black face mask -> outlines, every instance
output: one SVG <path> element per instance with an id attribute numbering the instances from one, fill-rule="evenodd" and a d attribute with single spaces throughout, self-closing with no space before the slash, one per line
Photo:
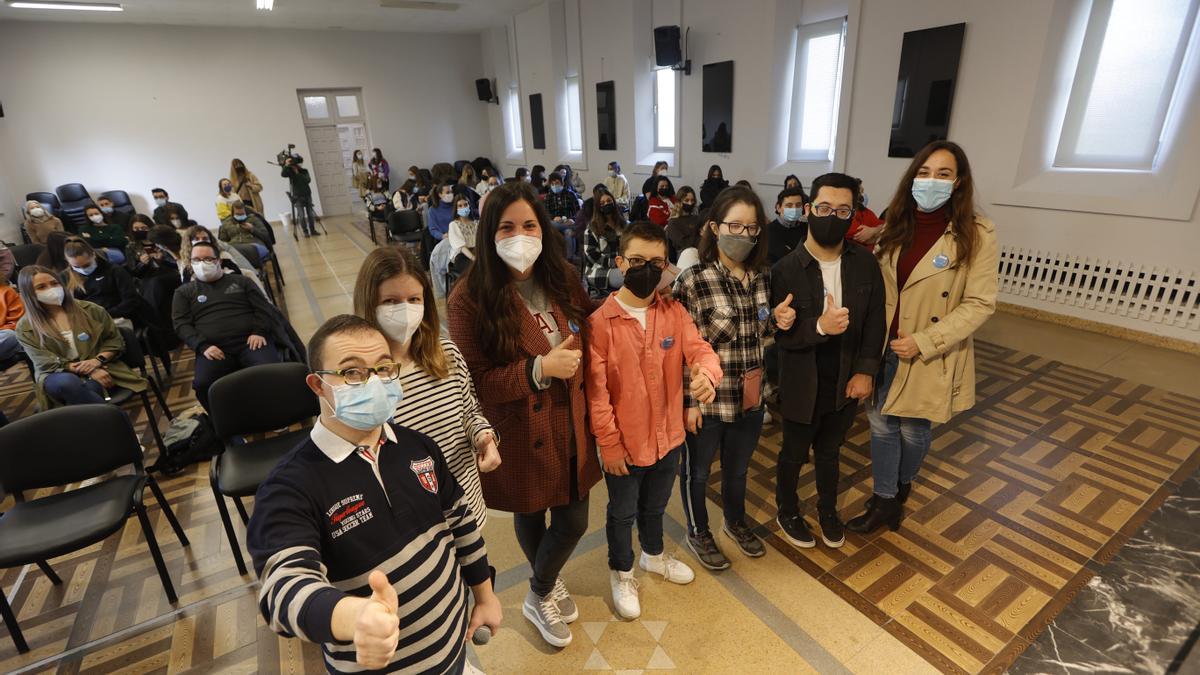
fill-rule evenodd
<path id="1" fill-rule="evenodd" d="M 143 241 L 147 239 L 149 232 L 145 230 L 132 230 L 131 235 L 134 240 L 139 241 Z"/>
<path id="2" fill-rule="evenodd" d="M 695 209 L 695 204 L 685 203 L 681 203 L 681 212 L 686 213 L 690 213 Z"/>
<path id="3" fill-rule="evenodd" d="M 649 262 L 638 268 L 630 267 L 624 276 L 623 286 L 627 288 L 637 297 L 641 299 L 649 298 L 656 290 L 664 272 Z"/>
<path id="4" fill-rule="evenodd" d="M 661 197 L 668 197 L 670 194 L 670 190 L 666 188 L 662 188 L 658 190 L 657 194 Z"/>
<path id="5" fill-rule="evenodd" d="M 851 219 L 839 219 L 833 213 L 823 217 L 810 214 L 808 218 L 808 233 L 820 246 L 831 247 L 843 240 L 851 225 Z"/>
<path id="6" fill-rule="evenodd" d="M 611 204 L 604 204 L 600 206 L 600 213 L 607 216 L 615 213 L 615 205 L 610 203 Z"/>

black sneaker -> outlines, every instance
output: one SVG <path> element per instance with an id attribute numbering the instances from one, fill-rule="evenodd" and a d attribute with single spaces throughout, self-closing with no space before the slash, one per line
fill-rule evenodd
<path id="1" fill-rule="evenodd" d="M 815 540 L 802 516 L 785 516 L 779 515 L 777 519 L 781 535 L 793 545 L 797 547 L 806 549 L 815 547 Z"/>
<path id="2" fill-rule="evenodd" d="M 765 549 L 762 541 L 744 524 L 726 521 L 723 524 L 722 530 L 726 536 L 730 537 L 745 555 L 751 557 L 762 557 L 765 553 Z"/>
<path id="3" fill-rule="evenodd" d="M 694 535 L 688 535 L 686 543 L 688 550 L 692 552 L 702 566 L 710 570 L 717 571 L 728 569 L 731 565 L 730 561 L 721 551 L 717 545 L 714 538 L 710 532 L 705 531 Z"/>
<path id="4" fill-rule="evenodd" d="M 827 546 L 831 548 L 839 548 L 844 545 L 845 541 L 844 532 L 844 526 L 837 514 L 836 511 L 819 513 L 819 520 L 822 542 Z"/>

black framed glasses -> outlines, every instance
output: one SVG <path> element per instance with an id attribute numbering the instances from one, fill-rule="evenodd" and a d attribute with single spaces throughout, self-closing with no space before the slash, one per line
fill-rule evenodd
<path id="1" fill-rule="evenodd" d="M 204 257 L 200 258 L 191 258 L 191 263 L 197 263 L 214 264 L 219 262 L 219 258 L 211 257 Z"/>
<path id="2" fill-rule="evenodd" d="M 826 217 L 831 214 L 835 214 L 837 218 L 844 220 L 850 218 L 854 212 L 852 208 L 846 207 L 834 208 L 827 204 L 817 204 L 812 207 L 813 213 L 819 217 Z"/>
<path id="3" fill-rule="evenodd" d="M 756 223 L 752 223 L 746 224 L 738 222 L 732 222 L 722 221 L 717 224 L 726 226 L 730 234 L 735 235 L 747 235 L 753 237 L 757 237 L 761 232 L 761 226 Z"/>
<path id="4" fill-rule="evenodd" d="M 626 260 L 629 264 L 631 269 L 637 269 L 649 264 L 661 271 L 666 269 L 670 263 L 665 258 L 656 258 L 649 260 L 636 256 L 634 257 L 626 258 Z"/>
<path id="5" fill-rule="evenodd" d="M 355 366 L 334 370 L 317 370 L 312 372 L 318 375 L 333 375 L 343 378 L 347 384 L 360 385 L 368 381 L 372 374 L 378 376 L 381 381 L 388 382 L 396 379 L 399 375 L 400 365 L 393 363 L 383 363 L 373 367 L 361 366 Z"/>

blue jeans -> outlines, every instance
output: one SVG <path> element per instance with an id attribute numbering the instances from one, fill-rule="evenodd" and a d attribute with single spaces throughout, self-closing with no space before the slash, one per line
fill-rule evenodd
<path id="1" fill-rule="evenodd" d="M 260 262 L 260 265 L 269 257 L 270 253 L 269 249 L 263 244 L 259 243 L 254 243 L 252 244 L 258 253 Z"/>
<path id="2" fill-rule="evenodd" d="M 0 361 L 4 361 L 10 359 L 22 350 L 20 344 L 17 339 L 15 331 L 8 329 L 0 329 Z"/>
<path id="3" fill-rule="evenodd" d="M 678 446 L 651 466 L 629 466 L 629 476 L 604 475 L 609 495 L 606 523 L 610 570 L 631 571 L 633 567 L 632 529 L 636 519 L 641 550 L 648 555 L 663 554 L 663 516 L 672 491 L 682 449 Z"/>
<path id="4" fill-rule="evenodd" d="M 447 278 L 450 262 L 451 248 L 448 237 L 438 242 L 432 250 L 429 263 L 429 269 L 436 297 L 445 299 L 447 295 Z"/>
<path id="5" fill-rule="evenodd" d="M 104 403 L 104 389 L 99 383 L 91 379 L 84 379 L 74 373 L 66 372 L 50 373 L 43 381 L 43 387 L 48 396 L 67 405 L 99 403 Z"/>
<path id="6" fill-rule="evenodd" d="M 881 375 L 878 379 L 875 405 L 867 407 L 871 433 L 871 452 L 874 495 L 890 499 L 898 495 L 898 483 L 911 483 L 917 475 L 930 447 L 932 437 L 930 420 L 882 414 L 882 408 L 887 398 L 898 368 L 898 356 L 888 347 L 884 356 Z"/>
<path id="7" fill-rule="evenodd" d="M 744 524 L 746 485 L 749 462 L 757 446 L 763 423 L 763 408 L 746 413 L 735 422 L 723 422 L 717 417 L 704 416 L 698 434 L 688 434 L 680 474 L 684 510 L 687 517 L 689 535 L 709 531 L 709 525 L 706 501 L 706 489 L 712 463 L 719 453 L 722 473 L 721 493 L 724 519 L 728 522 Z"/>
<path id="8" fill-rule="evenodd" d="M 565 242 L 565 252 L 568 260 L 574 261 L 577 256 L 577 240 L 574 223 L 572 222 L 553 222 L 555 228 L 564 236 Z"/>

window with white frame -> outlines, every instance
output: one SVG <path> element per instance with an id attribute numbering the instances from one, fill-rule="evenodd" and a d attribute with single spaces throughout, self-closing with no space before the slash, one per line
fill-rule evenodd
<path id="1" fill-rule="evenodd" d="M 507 99 L 508 115 L 508 126 L 509 148 L 511 152 L 521 152 L 523 149 L 523 144 L 522 123 L 520 109 L 520 100 L 518 88 L 516 85 L 510 87 Z"/>
<path id="2" fill-rule="evenodd" d="M 578 76 L 566 77 L 565 95 L 566 99 L 568 150 L 573 153 L 581 153 L 583 149 L 582 119 L 581 110 L 582 106 L 580 80 Z"/>
<path id="3" fill-rule="evenodd" d="M 832 161 L 836 140 L 845 45 L 846 19 L 837 19 L 801 26 L 797 29 L 796 58 L 794 66 L 792 112 L 788 133 L 788 161 Z"/>
<path id="4" fill-rule="evenodd" d="M 654 76 L 654 110 L 655 152 L 672 151 L 676 145 L 676 131 L 677 72 L 668 67 L 655 70 Z"/>
<path id="5" fill-rule="evenodd" d="M 1054 162 L 1055 167 L 1081 169 L 1138 170 L 1154 170 L 1181 77 L 1181 66 L 1196 23 L 1198 0 L 1094 0 L 1086 28 Z"/>

